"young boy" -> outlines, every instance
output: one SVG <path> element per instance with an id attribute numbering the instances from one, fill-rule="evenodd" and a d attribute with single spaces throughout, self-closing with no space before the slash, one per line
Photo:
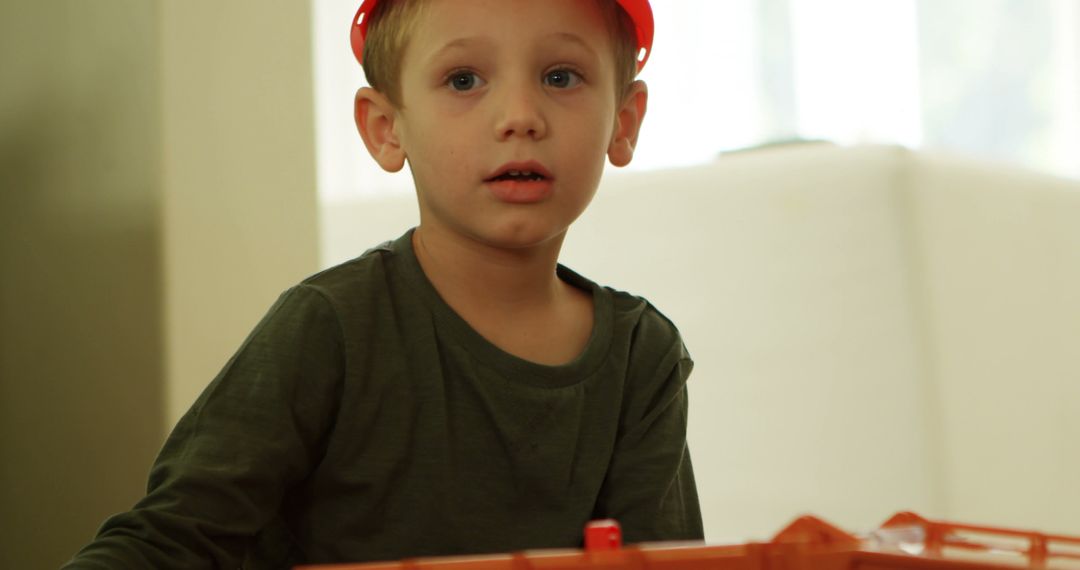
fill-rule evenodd
<path id="1" fill-rule="evenodd" d="M 594 284 L 557 263 L 564 235 L 597 190 L 605 158 L 618 167 L 630 163 L 646 105 L 646 87 L 636 77 L 639 51 L 651 48 L 652 23 L 648 0 L 366 0 L 353 30 L 354 47 L 372 86 L 357 92 L 354 118 L 373 159 L 389 172 L 411 167 L 421 211 L 419 227 L 351 261 L 311 277 L 284 294 L 172 432 L 151 472 L 147 496 L 130 511 L 111 518 L 69 568 L 280 568 L 300 562 L 361 561 L 579 546 L 588 519 L 617 518 L 628 542 L 702 538 L 702 524 L 686 440 L 687 398 L 685 386 L 692 364 L 675 327 L 643 299 Z"/>

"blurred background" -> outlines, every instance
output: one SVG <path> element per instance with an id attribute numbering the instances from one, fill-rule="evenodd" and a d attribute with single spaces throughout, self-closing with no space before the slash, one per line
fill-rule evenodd
<path id="1" fill-rule="evenodd" d="M 1080 333 L 1077 267 L 1076 200 L 1080 169 L 1080 4 L 1074 0 L 657 0 L 655 52 L 642 76 L 650 85 L 650 108 L 635 164 L 606 180 L 594 214 L 566 244 L 571 265 L 596 280 L 647 295 L 682 327 L 697 362 L 691 432 L 710 541 L 763 539 L 792 517 L 808 510 L 855 530 L 869 529 L 900 507 L 944 517 L 1080 534 L 1076 493 L 1064 483 L 1080 477 L 1074 442 L 1080 439 L 1077 347 Z M 356 0 L 188 0 L 7 0 L 0 4 L 0 477 L 0 567 L 57 567 L 89 539 L 107 515 L 129 508 L 143 491 L 149 466 L 168 431 L 280 292 L 304 277 L 402 233 L 415 219 L 408 175 L 387 176 L 366 156 L 351 121 L 352 94 L 364 82 L 345 39 Z M 716 237 L 712 258 L 702 264 L 710 283 L 727 283 L 745 274 L 793 280 L 777 263 L 795 251 L 802 276 L 816 276 L 824 292 L 857 281 L 879 293 L 857 309 L 861 317 L 965 340 L 976 334 L 949 320 L 939 327 L 916 278 L 939 267 L 953 275 L 935 290 L 1009 309 L 983 324 L 975 304 L 961 321 L 1013 335 L 956 347 L 975 354 L 1017 355 L 951 369 L 966 380 L 943 390 L 952 352 L 921 334 L 880 336 L 881 344 L 902 345 L 888 370 L 866 365 L 877 353 L 836 351 L 832 360 L 799 361 L 784 331 L 752 328 L 770 315 L 722 312 L 709 329 L 694 314 L 714 299 L 689 296 L 673 282 L 695 280 L 693 273 L 625 276 L 612 264 L 600 220 L 632 217 L 615 195 L 644 196 L 631 180 L 694 182 L 694 171 L 768 184 L 749 172 L 789 167 L 785 185 L 834 157 L 772 159 L 771 148 L 807 140 L 872 151 L 857 160 L 892 165 L 896 152 L 957 156 L 983 174 L 964 186 L 965 200 L 979 200 L 980 186 L 1011 177 L 1022 188 L 1047 188 L 983 210 L 958 201 L 957 211 L 983 212 L 979 227 L 1010 229 L 988 235 L 966 233 L 1002 281 L 1025 275 L 1026 296 L 1055 301 L 1037 308 L 979 291 L 983 274 L 958 261 L 976 250 L 920 242 L 925 254 L 912 270 L 881 270 L 908 259 L 902 251 L 864 251 L 873 280 L 849 268 L 857 238 L 819 242 L 824 253 L 802 255 L 800 227 L 827 198 L 803 192 L 780 197 L 784 218 L 763 210 L 750 248 Z M 838 201 L 820 226 L 858 219 L 896 225 L 901 239 L 934 220 L 931 212 L 890 189 L 884 202 Z M 670 225 L 629 225 L 660 259 L 687 218 L 673 218 Z M 858 328 L 838 333 L 825 312 L 803 321 L 797 333 L 851 347 Z M 730 348 L 757 333 L 756 363 L 737 377 L 723 364 L 747 356 Z M 693 225 L 749 226 L 758 192 L 747 186 L 748 219 L 706 218 Z M 821 383 L 819 378 L 877 377 L 873 384 Z M 767 289 L 755 292 L 754 312 L 774 308 Z M 978 384 L 996 365 L 1009 374 L 992 387 Z M 785 360 L 805 375 L 764 365 Z M 941 223 L 945 237 L 957 236 L 952 219 Z M 724 333 L 728 316 L 747 328 Z M 665 202 L 641 202 L 636 207 L 657 211 Z M 922 169 L 911 180 L 937 183 Z M 1023 273 L 1033 251 L 1040 264 Z M 830 262 L 839 273 L 820 280 Z"/>

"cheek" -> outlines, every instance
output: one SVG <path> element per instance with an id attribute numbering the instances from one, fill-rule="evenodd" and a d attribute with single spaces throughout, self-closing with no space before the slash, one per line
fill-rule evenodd
<path id="1" fill-rule="evenodd" d="M 575 138 L 579 142 L 573 152 L 583 159 L 587 157 L 594 165 L 591 170 L 595 170 L 597 174 L 602 171 L 613 130 L 611 122 L 599 118 L 592 121 L 581 122 L 576 125 L 578 132 Z M 600 117 L 606 116 L 599 113 Z"/>
<path id="2" fill-rule="evenodd" d="M 593 136 L 592 143 L 601 147 L 603 152 L 606 152 L 609 143 L 615 129 L 615 109 L 614 105 L 607 101 L 595 104 L 588 116 L 591 118 L 588 125 L 582 127 L 589 129 Z"/>
<path id="3" fill-rule="evenodd" d="M 414 141 L 407 151 L 411 157 L 417 184 L 427 187 L 437 185 L 447 191 L 451 191 L 450 182 L 471 180 L 475 175 L 475 167 L 469 160 L 472 154 L 468 152 L 461 137 L 427 136 Z M 445 129 L 436 127 L 427 132 L 445 132 Z"/>

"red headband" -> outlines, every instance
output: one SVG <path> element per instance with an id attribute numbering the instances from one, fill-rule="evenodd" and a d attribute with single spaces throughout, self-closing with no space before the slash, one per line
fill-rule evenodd
<path id="1" fill-rule="evenodd" d="M 617 0 L 618 3 L 630 17 L 635 26 L 637 38 L 637 67 L 639 72 L 643 67 L 651 54 L 654 30 L 653 14 L 648 0 Z M 363 63 L 363 47 L 368 25 L 368 15 L 374 10 L 378 0 L 364 0 L 352 22 L 350 35 L 352 50 L 358 62 Z"/>

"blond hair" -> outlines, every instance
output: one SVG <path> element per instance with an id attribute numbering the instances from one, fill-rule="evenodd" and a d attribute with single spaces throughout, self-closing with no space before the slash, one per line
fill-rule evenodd
<path id="1" fill-rule="evenodd" d="M 387 96 L 396 107 L 402 106 L 400 73 L 409 38 L 413 33 L 427 3 L 425 0 L 382 0 L 368 16 L 369 22 L 363 50 L 363 69 L 369 85 Z M 637 75 L 637 39 L 635 27 L 628 14 L 613 0 L 594 0 L 601 6 L 614 48 L 616 98 L 620 102 Z"/>

